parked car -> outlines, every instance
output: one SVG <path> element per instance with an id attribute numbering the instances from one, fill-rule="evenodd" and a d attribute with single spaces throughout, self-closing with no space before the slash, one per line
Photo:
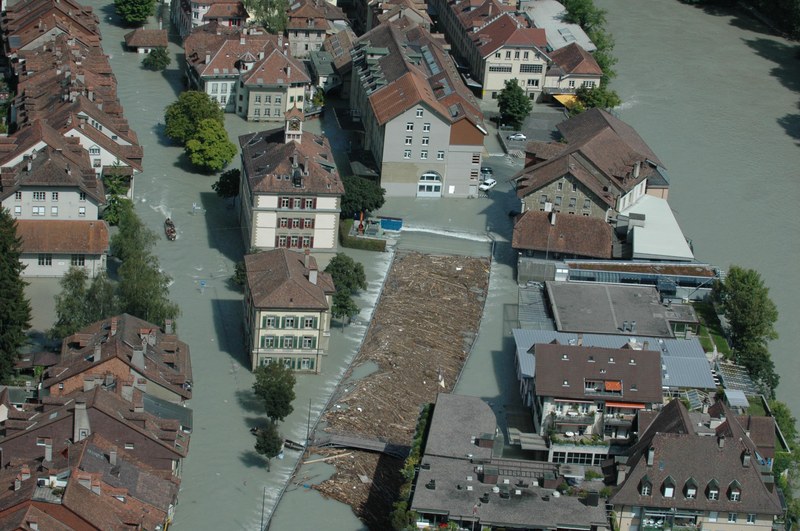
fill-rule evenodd
<path id="1" fill-rule="evenodd" d="M 480 173 L 483 175 L 489 176 L 493 175 L 493 170 L 490 166 L 485 166 L 480 168 Z"/>
<path id="2" fill-rule="evenodd" d="M 507 139 L 513 141 L 522 141 L 526 140 L 527 136 L 522 133 L 514 133 L 512 134 L 507 136 Z"/>
<path id="3" fill-rule="evenodd" d="M 491 178 L 487 178 L 478 186 L 479 190 L 486 192 L 496 186 L 497 182 L 495 179 Z"/>

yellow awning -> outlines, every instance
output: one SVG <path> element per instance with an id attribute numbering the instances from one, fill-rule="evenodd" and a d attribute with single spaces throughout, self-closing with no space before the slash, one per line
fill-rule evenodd
<path id="1" fill-rule="evenodd" d="M 561 94 L 559 95 L 553 95 L 554 99 L 566 107 L 570 108 L 577 103 L 577 98 L 575 95 L 567 94 Z"/>

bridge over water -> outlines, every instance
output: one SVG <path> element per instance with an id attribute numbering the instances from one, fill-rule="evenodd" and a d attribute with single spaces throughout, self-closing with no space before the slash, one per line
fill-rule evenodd
<path id="1" fill-rule="evenodd" d="M 373 438 L 365 437 L 357 434 L 320 432 L 322 433 L 315 433 L 310 445 L 317 447 L 340 448 L 345 448 L 363 450 L 380 453 L 401 459 L 405 459 L 409 454 L 410 450 L 409 446 L 397 444 Z"/>

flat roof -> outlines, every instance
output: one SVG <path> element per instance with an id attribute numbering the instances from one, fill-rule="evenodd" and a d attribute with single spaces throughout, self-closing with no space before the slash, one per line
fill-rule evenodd
<path id="1" fill-rule="evenodd" d="M 575 42 L 588 52 L 594 52 L 597 48 L 582 28 L 576 24 L 564 22 L 563 17 L 566 11 L 563 5 L 555 0 L 522 0 L 519 8 L 526 13 L 537 28 L 541 28 L 545 30 L 547 42 L 554 49 L 559 49 Z"/>
<path id="2" fill-rule="evenodd" d="M 623 215 L 640 214 L 645 216 L 644 227 L 633 227 L 633 259 L 645 259 L 690 261 L 694 260 L 694 255 L 669 205 L 666 200 L 649 195 L 645 195 L 632 205 L 619 213 Z"/>
<path id="3" fill-rule="evenodd" d="M 736 389 L 725 389 L 725 396 L 729 406 L 731 407 L 744 408 L 748 408 L 750 404 L 745 394 L 742 390 Z"/>
<path id="4" fill-rule="evenodd" d="M 548 281 L 546 287 L 557 330 L 571 332 L 642 335 L 667 338 L 673 336 L 666 314 L 669 308 L 660 302 L 658 291 L 653 287 L 615 284 L 593 283 L 577 283 Z M 625 324 L 631 325 L 635 320 L 635 327 L 629 332 L 624 329 Z"/>
<path id="5" fill-rule="evenodd" d="M 605 261 L 568 260 L 564 262 L 572 269 L 638 273 L 665 276 L 679 276 L 713 278 L 717 276 L 715 269 L 712 265 L 696 263 L 688 264 L 683 262 L 677 263 L 661 263 Z"/>
<path id="6" fill-rule="evenodd" d="M 437 397 L 432 418 L 424 455 L 443 456 L 465 459 L 474 458 L 488 459 L 492 457 L 492 448 L 484 448 L 477 446 L 475 439 L 486 433 L 495 435 L 497 424 L 496 416 L 487 403 L 482 399 L 478 397 L 440 393 Z"/>
<path id="7" fill-rule="evenodd" d="M 593 507 L 577 497 L 565 496 L 554 497 L 553 490 L 538 487 L 537 477 L 542 473 L 532 462 L 504 460 L 496 466 L 498 474 L 496 482 L 481 483 L 479 466 L 464 460 L 429 456 L 425 455 L 422 460 L 410 509 L 422 514 L 444 514 L 455 520 L 478 522 L 482 525 L 519 528 L 576 529 L 606 528 L 606 513 L 602 501 Z"/>
<path id="8" fill-rule="evenodd" d="M 659 350 L 661 354 L 662 387 L 706 389 L 712 390 L 716 388 L 707 358 L 698 339 L 674 339 L 627 335 L 581 334 L 582 345 L 609 348 L 621 348 L 632 341 L 646 350 Z M 577 344 L 580 334 L 562 332 L 539 330 L 513 329 L 512 333 L 516 343 L 516 353 L 523 377 L 533 378 L 535 374 L 535 356 L 529 352 L 534 344 L 549 343 L 555 340 L 563 344 Z"/>

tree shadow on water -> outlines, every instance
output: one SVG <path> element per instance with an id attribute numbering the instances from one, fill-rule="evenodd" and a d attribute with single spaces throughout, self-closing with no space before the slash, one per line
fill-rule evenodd
<path id="1" fill-rule="evenodd" d="M 787 114 L 777 120 L 778 124 L 783 127 L 786 133 L 791 137 L 798 140 L 797 145 L 800 146 L 800 114 Z"/>
<path id="2" fill-rule="evenodd" d="M 800 92 L 800 71 L 797 66 L 800 66 L 800 45 L 789 44 L 770 38 L 758 38 L 754 39 L 744 39 L 746 45 L 755 51 L 757 55 L 770 61 L 777 65 L 770 71 L 771 75 L 779 80 L 784 86 L 793 91 Z"/>

